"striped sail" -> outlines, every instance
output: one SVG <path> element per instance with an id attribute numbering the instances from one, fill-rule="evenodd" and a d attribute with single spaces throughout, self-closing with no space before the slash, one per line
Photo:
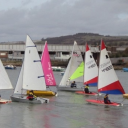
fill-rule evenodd
<path id="1" fill-rule="evenodd" d="M 41 60 L 42 68 L 44 72 L 45 80 L 47 86 L 56 86 L 56 83 L 53 72 L 51 65 L 51 63 L 48 50 L 47 42 L 45 42 L 44 51 L 43 49 Z"/>
<path id="2" fill-rule="evenodd" d="M 83 74 L 83 70 L 84 68 L 83 59 L 81 53 L 81 51 L 80 51 L 76 41 L 74 41 L 74 44 L 72 52 L 70 61 L 69 62 L 63 77 L 59 85 L 60 86 L 69 86 L 73 80 L 77 82 L 82 82 L 83 80 L 83 76 L 82 78 Z"/>
<path id="3" fill-rule="evenodd" d="M 98 85 L 98 92 L 112 94 L 123 94 L 125 93 L 123 88 L 117 77 L 116 73 L 115 72 L 112 64 L 108 55 L 105 45 L 103 41 L 101 41 L 101 50 L 100 57 L 99 70 Z"/>
<path id="4" fill-rule="evenodd" d="M 84 84 L 88 84 L 90 86 L 97 86 L 98 78 L 98 68 L 96 63 L 90 50 L 88 46 L 88 44 L 86 44 L 85 60 L 84 73 Z"/>

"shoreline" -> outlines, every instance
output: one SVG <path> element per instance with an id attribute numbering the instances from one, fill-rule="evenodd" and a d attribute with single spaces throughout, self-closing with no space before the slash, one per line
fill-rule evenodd
<path id="1" fill-rule="evenodd" d="M 55 60 L 53 61 L 52 59 L 51 64 L 53 66 L 62 67 L 66 68 L 68 64 L 68 61 L 61 61 Z M 21 66 L 22 66 L 22 61 L 15 61 L 13 60 L 9 61 L 5 60 L 7 61 L 2 61 L 2 62 L 4 66 L 8 65 Z M 123 70 L 121 69 L 125 67 L 126 68 L 128 68 L 128 65 L 113 65 L 114 69 L 117 70 Z"/>
<path id="2" fill-rule="evenodd" d="M 22 66 L 22 61 L 10 60 L 2 60 L 2 62 L 4 66 L 7 65 L 21 66 Z M 61 61 L 55 60 L 53 61 L 52 59 L 51 64 L 53 66 L 58 66 L 65 67 L 66 68 L 68 64 L 68 61 Z"/>

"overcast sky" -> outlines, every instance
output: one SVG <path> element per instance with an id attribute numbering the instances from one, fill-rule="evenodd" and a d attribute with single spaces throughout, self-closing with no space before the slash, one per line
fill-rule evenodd
<path id="1" fill-rule="evenodd" d="M 26 35 L 28 34 L 34 40 L 40 40 L 41 38 L 54 37 L 62 36 L 71 34 L 82 33 L 97 33 L 105 35 L 128 35 L 128 0 L 0 0 L 0 42 L 15 41 L 25 41 L 26 39 Z"/>

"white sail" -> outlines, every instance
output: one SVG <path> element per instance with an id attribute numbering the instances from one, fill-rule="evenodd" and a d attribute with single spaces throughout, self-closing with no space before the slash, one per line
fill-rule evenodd
<path id="1" fill-rule="evenodd" d="M 97 86 L 98 78 L 98 68 L 96 63 L 90 50 L 88 46 L 88 44 L 86 44 L 85 60 L 84 73 L 84 84 L 89 84 L 89 86 Z"/>
<path id="2" fill-rule="evenodd" d="M 98 85 L 98 92 L 112 94 L 123 94 L 125 93 L 123 88 L 116 74 L 110 59 L 107 51 L 106 48 L 105 44 L 103 40 L 101 40 L 101 50 L 100 55 L 99 70 Z"/>
<path id="3" fill-rule="evenodd" d="M 82 78 L 80 74 L 80 76 L 78 75 L 77 77 L 78 70 L 77 69 L 81 64 L 83 61 L 82 57 L 81 52 L 79 49 L 77 44 L 75 40 L 74 43 L 74 44 L 71 56 L 71 58 L 65 72 L 63 77 L 61 81 L 59 86 L 67 86 L 71 84 L 71 81 L 75 80 L 77 82 L 83 82 L 83 76 Z"/>
<path id="4" fill-rule="evenodd" d="M 71 61 L 72 57 L 69 62 L 63 77 L 59 85 L 60 86 L 66 86 L 70 84 L 69 79 L 69 72 L 71 64 Z"/>
<path id="5" fill-rule="evenodd" d="M 23 80 L 23 89 L 30 90 L 46 90 L 46 86 L 45 82 L 44 75 L 41 64 L 40 58 L 38 54 L 37 49 L 35 45 L 32 41 L 29 36 L 27 36 L 26 43 L 25 55 L 24 62 Z"/>
<path id="6" fill-rule="evenodd" d="M 21 68 L 21 69 L 17 83 L 14 91 L 14 94 L 26 94 L 26 90 L 24 90 L 22 89 L 23 83 L 23 64 Z"/>
<path id="7" fill-rule="evenodd" d="M 13 89 L 13 87 L 8 76 L 6 71 L 0 59 L 0 89 Z"/>

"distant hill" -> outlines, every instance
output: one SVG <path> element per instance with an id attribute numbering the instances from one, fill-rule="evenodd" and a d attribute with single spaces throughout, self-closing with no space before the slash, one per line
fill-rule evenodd
<path id="1" fill-rule="evenodd" d="M 44 43 L 46 40 L 48 43 L 49 44 L 73 44 L 74 40 L 78 42 L 77 43 L 82 45 L 86 43 L 87 42 L 89 43 L 87 44 L 95 45 L 100 44 L 101 38 L 104 40 L 106 45 L 115 46 L 117 46 L 128 45 L 128 36 L 110 36 L 108 35 L 106 36 L 93 33 L 76 33 L 78 34 L 64 36 L 49 38 L 43 39 L 42 37 L 41 41 L 37 41 L 36 43 Z"/>
<path id="2" fill-rule="evenodd" d="M 80 45 L 84 45 L 87 42 L 89 44 L 98 46 L 96 45 L 100 45 L 101 39 L 101 38 L 106 42 L 104 43 L 108 46 L 124 46 L 122 45 L 126 46 L 127 45 L 128 47 L 128 36 L 112 36 L 108 35 L 106 36 L 95 33 L 76 33 L 78 34 L 63 36 L 57 37 L 53 37 L 49 38 L 51 37 L 45 39 L 43 38 L 39 41 L 33 41 L 37 44 L 42 44 L 42 43 L 44 44 L 46 40 L 48 43 L 49 44 L 73 44 L 74 40 L 78 42 L 77 43 Z M 24 44 L 24 42 L 22 41 L 16 41 L 14 42 L 1 42 L 0 44 L 18 44 L 16 43 L 20 44 Z"/>

